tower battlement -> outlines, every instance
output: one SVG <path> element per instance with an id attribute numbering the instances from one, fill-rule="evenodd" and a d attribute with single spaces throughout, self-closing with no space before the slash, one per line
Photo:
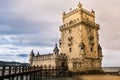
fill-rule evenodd
<path id="1" fill-rule="evenodd" d="M 83 24 L 85 24 L 91 26 L 91 27 L 99 29 L 99 24 L 98 24 L 94 22 L 89 20 L 90 19 L 82 18 L 81 20 L 78 18 L 74 20 L 71 20 L 71 21 L 60 26 L 59 29 L 61 31 L 65 29 L 67 29 L 76 25 Z"/>
<path id="2" fill-rule="evenodd" d="M 67 13 L 65 12 L 64 11 L 62 16 L 63 18 L 64 19 L 78 12 L 84 13 L 90 16 L 95 17 L 95 12 L 92 10 L 91 12 L 85 9 L 81 8 L 77 8 Z"/>
<path id="3" fill-rule="evenodd" d="M 42 61 L 47 60 L 51 60 L 55 58 L 62 59 L 66 59 L 68 57 L 66 55 L 61 53 L 60 54 L 48 53 L 50 54 L 45 54 L 41 55 L 37 56 L 39 55 L 33 56 L 33 61 L 37 61 L 44 60 Z"/>

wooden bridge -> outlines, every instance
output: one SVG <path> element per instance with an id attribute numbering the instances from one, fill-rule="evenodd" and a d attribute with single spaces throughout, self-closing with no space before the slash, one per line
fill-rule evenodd
<path id="1" fill-rule="evenodd" d="M 59 77 L 65 76 L 68 75 L 67 68 L 53 67 L 49 66 L 48 68 L 46 67 L 43 68 L 43 66 L 4 66 L 0 67 L 1 72 L 0 70 L 0 80 L 39 80 L 44 78 Z"/>

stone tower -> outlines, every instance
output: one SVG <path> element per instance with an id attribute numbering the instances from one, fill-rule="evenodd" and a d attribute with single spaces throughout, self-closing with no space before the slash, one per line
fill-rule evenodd
<path id="1" fill-rule="evenodd" d="M 63 21 L 63 25 L 61 26 L 60 27 L 61 34 L 61 38 L 59 42 L 61 53 L 65 53 L 68 57 L 68 64 L 69 70 L 76 71 L 82 71 L 101 70 L 102 51 L 102 50 L 99 43 L 99 36 L 98 34 L 99 26 L 95 21 L 95 12 L 93 10 L 91 11 L 86 10 L 82 8 L 82 4 L 80 2 L 77 6 L 77 8 L 67 13 L 65 12 L 63 12 L 62 17 Z"/>

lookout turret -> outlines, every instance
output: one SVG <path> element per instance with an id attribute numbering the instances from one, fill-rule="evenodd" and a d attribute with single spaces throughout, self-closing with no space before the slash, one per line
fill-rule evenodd
<path id="1" fill-rule="evenodd" d="M 32 49 L 30 54 L 29 57 L 30 64 L 32 64 L 33 58 L 35 55 L 33 51 L 33 49 Z"/>
<path id="2" fill-rule="evenodd" d="M 53 52 L 56 53 L 54 54 L 59 53 L 59 49 L 56 43 L 55 45 L 55 49 L 54 47 Z"/>

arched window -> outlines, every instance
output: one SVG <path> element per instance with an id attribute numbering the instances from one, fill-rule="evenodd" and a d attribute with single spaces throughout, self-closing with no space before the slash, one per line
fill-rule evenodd
<path id="1" fill-rule="evenodd" d="M 69 48 L 69 52 L 71 53 L 72 52 L 72 48 Z"/>
<path id="2" fill-rule="evenodd" d="M 91 52 L 93 52 L 93 48 L 91 46 Z"/>

